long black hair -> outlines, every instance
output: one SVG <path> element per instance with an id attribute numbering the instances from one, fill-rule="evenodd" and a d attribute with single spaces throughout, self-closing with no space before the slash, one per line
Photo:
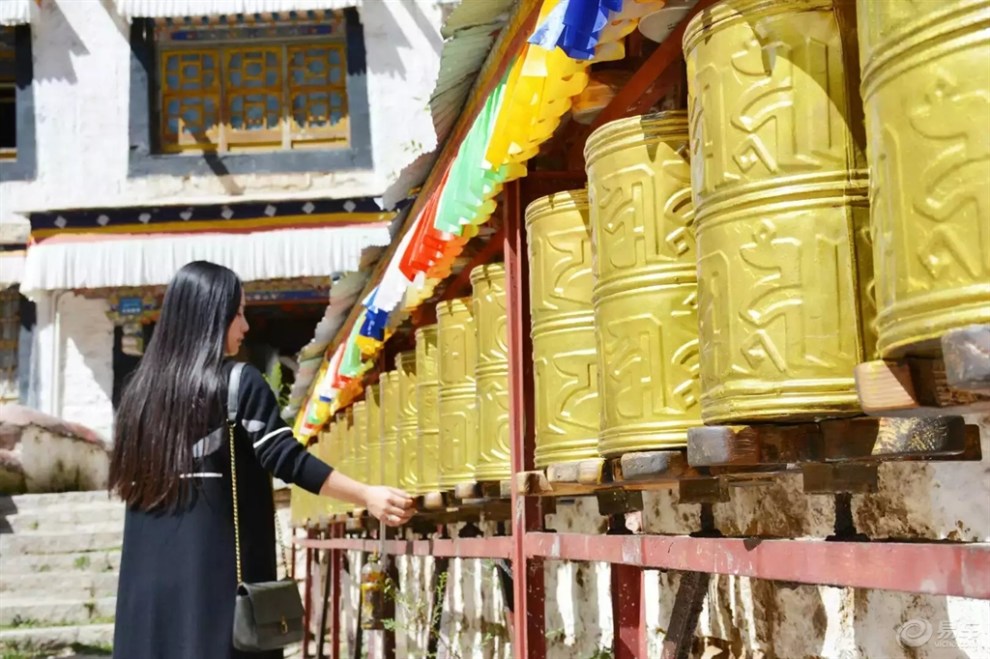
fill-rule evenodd
<path id="1" fill-rule="evenodd" d="M 130 506 L 145 510 L 163 507 L 173 510 L 183 499 L 181 476 L 192 471 L 192 446 L 224 417 L 226 384 L 222 372 L 228 328 L 238 313 L 242 297 L 242 283 L 232 270 L 209 262 L 198 261 L 187 264 L 176 273 L 167 287 L 160 317 L 152 339 L 137 369 L 125 389 L 116 416 L 115 440 L 110 463 L 109 486 Z"/>

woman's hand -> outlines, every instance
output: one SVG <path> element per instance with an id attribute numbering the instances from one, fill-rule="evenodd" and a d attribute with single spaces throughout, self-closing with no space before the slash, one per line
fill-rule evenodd
<path id="1" fill-rule="evenodd" d="M 399 526 L 408 522 L 415 512 L 413 499 L 408 494 L 401 490 L 386 486 L 367 486 L 364 496 L 364 504 L 369 513 L 382 522 L 389 526 Z"/>

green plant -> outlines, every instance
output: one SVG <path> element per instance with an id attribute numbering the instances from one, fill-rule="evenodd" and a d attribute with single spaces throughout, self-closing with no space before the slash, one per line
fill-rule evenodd
<path id="1" fill-rule="evenodd" d="M 74 564 L 75 568 L 80 570 L 85 569 L 89 567 L 91 563 L 90 558 L 84 555 L 78 557 L 74 560 Z"/>
<path id="2" fill-rule="evenodd" d="M 15 614 L 9 625 L 5 627 L 9 629 L 13 629 L 32 628 L 42 626 L 40 622 L 34 619 L 20 616 L 19 614 Z"/>
<path id="3" fill-rule="evenodd" d="M 97 644 L 93 645 L 80 643 L 72 643 L 70 647 L 74 653 L 81 655 L 94 656 L 112 656 L 112 646 L 109 644 Z"/>
<path id="4" fill-rule="evenodd" d="M 437 640 L 437 645 L 443 644 L 443 652 L 438 651 L 427 655 L 427 659 L 437 659 L 438 655 L 454 659 L 462 659 L 458 649 L 450 646 L 439 630 L 431 627 L 433 619 L 439 620 L 448 581 L 448 572 L 443 572 L 438 575 L 436 588 L 433 597 L 433 605 L 430 606 L 427 598 L 413 596 L 405 597 L 395 582 L 387 577 L 384 590 L 386 599 L 394 602 L 397 611 L 401 608 L 408 626 L 404 627 L 394 618 L 383 619 L 383 626 L 390 631 L 409 633 L 413 630 L 427 628 L 429 640 Z"/>

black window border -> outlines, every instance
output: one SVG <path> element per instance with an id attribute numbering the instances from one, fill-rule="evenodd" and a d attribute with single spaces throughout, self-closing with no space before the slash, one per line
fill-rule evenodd
<path id="1" fill-rule="evenodd" d="M 158 109 L 155 80 L 156 73 L 152 19 L 134 19 L 131 26 L 131 54 L 128 176 L 132 178 L 159 175 L 190 176 L 301 173 L 372 169 L 373 165 L 370 131 L 370 110 L 367 88 L 367 68 L 363 27 L 356 8 L 344 9 L 346 32 L 348 113 L 350 125 L 350 147 L 344 148 L 244 153 L 206 154 L 159 153 L 157 142 Z"/>
<path id="2" fill-rule="evenodd" d="M 14 27 L 15 33 L 15 82 L 16 86 L 15 99 L 17 151 L 16 158 L 10 160 L 0 161 L 0 182 L 33 180 L 37 174 L 37 162 L 34 95 L 33 80 L 33 57 L 31 29 L 29 25 L 19 25 Z"/>

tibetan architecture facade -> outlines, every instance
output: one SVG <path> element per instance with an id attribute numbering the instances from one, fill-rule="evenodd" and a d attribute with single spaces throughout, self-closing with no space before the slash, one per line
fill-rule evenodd
<path id="1" fill-rule="evenodd" d="M 13 0 L 0 5 L 0 114 L 0 396 L 88 426 L 110 440 L 114 407 L 127 374 L 133 369 L 153 331 L 165 284 L 182 264 L 202 258 L 232 267 L 246 283 L 252 333 L 245 356 L 289 384 L 297 367 L 295 356 L 327 314 L 332 289 L 341 282 L 340 299 L 390 242 L 393 225 L 438 139 L 429 103 L 441 65 L 441 24 L 451 4 L 426 0 L 399 3 L 331 0 L 209 2 L 124 0 L 90 4 L 71 0 Z"/>

